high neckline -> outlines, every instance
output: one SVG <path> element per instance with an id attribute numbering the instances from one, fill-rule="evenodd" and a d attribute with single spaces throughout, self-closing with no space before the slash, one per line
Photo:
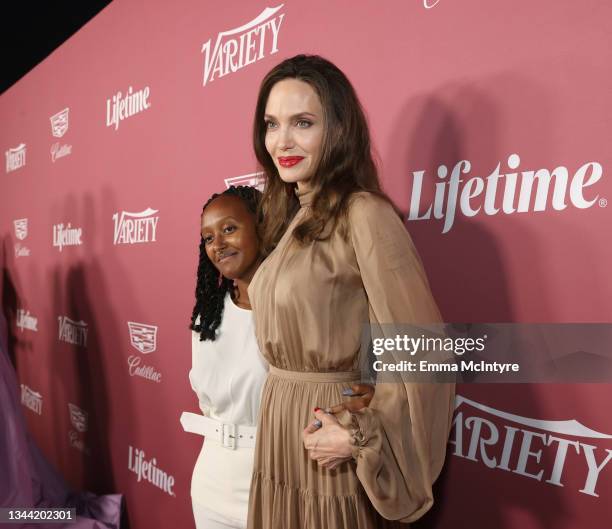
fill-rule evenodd
<path id="1" fill-rule="evenodd" d="M 227 298 L 229 298 L 229 301 L 231 305 L 232 306 L 239 311 L 248 312 L 252 312 L 252 308 L 245 308 L 238 305 L 232 298 L 232 296 L 229 290 L 226 294 Z"/>
<path id="2" fill-rule="evenodd" d="M 309 206 L 311 204 L 314 197 L 314 190 L 310 189 L 300 191 L 296 186 L 295 193 L 299 201 L 301 207 Z"/>

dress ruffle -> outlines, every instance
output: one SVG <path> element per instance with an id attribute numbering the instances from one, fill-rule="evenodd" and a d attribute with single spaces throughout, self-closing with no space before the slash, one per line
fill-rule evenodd
<path id="1" fill-rule="evenodd" d="M 251 488 L 251 496 L 253 504 L 267 507 L 261 509 L 253 523 L 253 529 L 263 529 L 269 527 L 280 527 L 289 529 L 298 528 L 312 529 L 319 528 L 398 528 L 408 528 L 408 524 L 400 524 L 379 518 L 372 509 L 368 509 L 369 501 L 363 492 L 359 490 L 356 494 L 327 496 L 317 494 L 312 491 L 293 487 L 276 481 L 256 471 L 253 476 Z"/>
<path id="2" fill-rule="evenodd" d="M 323 408 L 329 407 L 342 401 L 342 389 L 350 387 L 352 382 L 321 382 L 287 380 L 270 374 L 264 386 L 260 414 L 260 423 L 249 503 L 249 529 L 281 528 L 286 529 L 349 529 L 408 528 L 406 524 L 385 520 L 374 510 L 357 477 L 355 461 L 349 461 L 332 470 L 325 469 L 309 458 L 302 440 L 302 431 L 313 419 L 313 408 L 317 406 Z"/>

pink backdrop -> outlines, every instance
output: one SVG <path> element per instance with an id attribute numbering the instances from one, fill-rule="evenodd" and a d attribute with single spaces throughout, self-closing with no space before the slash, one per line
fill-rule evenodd
<path id="1" fill-rule="evenodd" d="M 444 218 L 407 222 L 447 322 L 610 322 L 612 310 L 610 215 L 608 208 L 612 77 L 611 4 L 604 0 L 577 2 L 452 0 L 261 2 L 117 0 L 0 98 L 1 143 L 6 165 L 0 177 L 0 234 L 2 238 L 3 304 L 9 314 L 27 422 L 45 453 L 75 487 L 125 494 L 131 528 L 192 527 L 188 482 L 202 439 L 183 432 L 178 421 L 181 411 L 198 409 L 186 375 L 190 366 L 190 334 L 187 328 L 193 302 L 201 205 L 211 193 L 223 189 L 227 180 L 246 181 L 257 170 L 250 142 L 251 122 L 259 80 L 274 64 L 297 53 L 319 53 L 336 63 L 352 80 L 367 112 L 386 190 L 407 213 L 414 194 L 415 172 L 424 171 L 419 216 L 434 202 L 435 183 L 448 182 L 453 167 L 463 159 L 471 164 L 459 185 L 460 200 L 452 227 L 443 234 Z M 612 525 L 612 427 L 608 385 L 535 385 L 461 386 L 448 464 L 437 486 L 438 503 L 419 527 L 592 528 Z M 535 190 L 526 211 L 510 213 L 511 193 L 503 211 L 504 186 L 515 177 L 499 178 L 496 197 L 477 190 L 496 169 L 507 176 L 509 156 L 519 155 L 517 192 L 528 171 L 555 170 L 550 192 L 536 209 Z M 131 88 L 128 117 L 112 125 L 112 97 Z M 138 477 L 134 470 L 139 454 L 154 467 L 166 490 Z M 113 215 L 123 216 L 132 242 L 123 241 Z M 567 172 L 567 184 L 554 204 L 553 191 Z M 446 179 L 436 177 L 440 164 L 449 167 Z M 139 324 L 131 342 L 128 322 Z M 442 211 L 449 215 L 446 184 Z"/>

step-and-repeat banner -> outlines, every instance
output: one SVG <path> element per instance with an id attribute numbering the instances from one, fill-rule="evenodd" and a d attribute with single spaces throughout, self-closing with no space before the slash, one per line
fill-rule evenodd
<path id="1" fill-rule="evenodd" d="M 0 175 L 0 223 L 3 308 L 8 317 L 27 423 L 46 455 L 73 486 L 101 493 L 124 492 L 131 528 L 193 527 L 189 491 L 191 474 L 202 439 L 182 431 L 178 418 L 183 410 L 198 410 L 188 379 L 191 358 L 189 322 L 194 298 L 201 207 L 210 194 L 232 184 L 260 184 L 251 144 L 251 127 L 259 81 L 277 62 L 299 53 L 319 53 L 339 66 L 352 81 L 367 112 L 386 190 L 403 210 L 446 322 L 606 322 L 612 317 L 612 250 L 608 201 L 612 192 L 610 134 L 612 81 L 611 4 L 604 0 L 578 2 L 451 0 L 261 2 L 117 0 L 0 98 L 0 141 L 6 164 Z M 437 504 L 418 527 L 597 528 L 612 525 L 612 419 L 609 412 L 610 386 L 603 384 L 459 385 L 447 467 L 436 485 Z"/>

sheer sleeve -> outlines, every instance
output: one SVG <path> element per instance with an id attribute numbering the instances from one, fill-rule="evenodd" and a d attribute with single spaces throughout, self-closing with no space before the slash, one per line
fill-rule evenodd
<path id="1" fill-rule="evenodd" d="M 410 383 L 398 378 L 397 382 L 378 383 L 370 406 L 354 414 L 360 432 L 358 445 L 354 448 L 357 475 L 374 507 L 385 518 L 410 523 L 420 517 L 433 506 L 432 486 L 443 466 L 452 418 L 454 398 L 454 383 Z M 441 317 L 430 290 L 422 264 L 406 228 L 390 204 L 368 193 L 359 193 L 353 200 L 349 212 L 349 231 L 363 283 L 368 299 L 371 324 L 428 324 L 441 322 Z"/>

